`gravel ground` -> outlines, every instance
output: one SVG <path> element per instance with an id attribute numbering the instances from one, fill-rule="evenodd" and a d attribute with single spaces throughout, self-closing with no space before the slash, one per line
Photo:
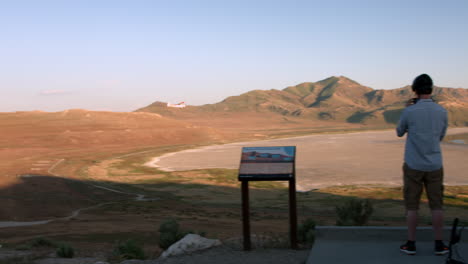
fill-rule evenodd
<path id="1" fill-rule="evenodd" d="M 160 260 L 153 262 L 146 262 L 149 264 L 193 264 L 200 264 L 204 263 L 209 264 L 213 263 L 234 264 L 242 263 L 243 264 L 272 264 L 276 263 L 281 264 L 301 264 L 306 262 L 310 250 L 271 249 L 258 249 L 248 252 L 237 250 L 222 246 L 205 251 L 189 255 L 171 258 L 164 260 Z"/>
<path id="2" fill-rule="evenodd" d="M 306 262 L 310 249 L 304 250 L 278 249 L 257 249 L 247 252 L 230 248 L 225 246 L 221 246 L 192 254 L 164 259 L 140 261 L 132 261 L 122 262 L 122 264 L 216 264 L 220 263 L 225 264 L 240 264 L 238 263 L 247 264 L 302 264 Z"/>
<path id="3" fill-rule="evenodd" d="M 214 248 L 187 255 L 165 258 L 167 259 L 143 260 L 129 260 L 121 262 L 121 264 L 220 264 L 305 264 L 309 253 L 311 249 L 302 250 L 280 249 L 257 249 L 247 252 L 241 250 L 237 250 L 224 246 Z M 75 258 L 71 259 L 55 258 L 46 258 L 34 262 L 34 264 L 83 264 L 108 263 L 106 262 L 99 262 L 99 259 L 91 258 Z"/>

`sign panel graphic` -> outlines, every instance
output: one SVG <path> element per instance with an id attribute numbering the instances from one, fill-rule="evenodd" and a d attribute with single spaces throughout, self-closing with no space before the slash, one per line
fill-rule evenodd
<path id="1" fill-rule="evenodd" d="M 279 147 L 244 147 L 242 150 L 241 160 L 239 172 L 239 180 L 289 180 L 294 178 L 295 153 L 296 147 L 294 146 L 281 146 Z"/>

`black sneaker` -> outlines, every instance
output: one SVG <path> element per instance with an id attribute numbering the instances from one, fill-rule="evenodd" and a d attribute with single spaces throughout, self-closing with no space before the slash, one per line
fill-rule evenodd
<path id="1" fill-rule="evenodd" d="M 436 255 L 443 255 L 448 253 L 449 252 L 449 248 L 441 241 L 436 241 L 435 244 L 435 250 L 434 250 Z"/>
<path id="2" fill-rule="evenodd" d="M 407 241 L 406 243 L 400 246 L 400 251 L 401 251 L 409 255 L 412 255 L 416 254 L 416 249 L 415 242 Z"/>

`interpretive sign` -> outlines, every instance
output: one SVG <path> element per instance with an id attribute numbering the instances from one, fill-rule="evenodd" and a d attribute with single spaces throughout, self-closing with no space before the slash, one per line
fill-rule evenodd
<path id="1" fill-rule="evenodd" d="M 295 150 L 295 146 L 283 146 L 279 147 L 244 147 L 242 150 L 241 161 L 239 171 L 239 180 L 260 181 L 283 180 L 289 180 L 294 177 Z"/>
<path id="2" fill-rule="evenodd" d="M 249 199 L 249 181 L 289 181 L 289 201 L 290 223 L 290 232 L 291 248 L 297 249 L 297 221 L 296 198 L 295 175 L 295 158 L 296 146 L 280 146 L 278 147 L 243 147 L 242 152 L 238 178 L 242 183 L 241 187 L 242 197 L 243 235 L 244 239 L 244 250 L 251 250 Z"/>

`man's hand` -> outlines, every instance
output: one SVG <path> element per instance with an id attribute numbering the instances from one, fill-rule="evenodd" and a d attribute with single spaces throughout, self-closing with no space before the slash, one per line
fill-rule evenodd
<path id="1" fill-rule="evenodd" d="M 416 99 L 415 101 L 416 98 L 412 98 L 408 100 L 405 105 L 407 107 L 415 104 L 416 103 Z"/>

